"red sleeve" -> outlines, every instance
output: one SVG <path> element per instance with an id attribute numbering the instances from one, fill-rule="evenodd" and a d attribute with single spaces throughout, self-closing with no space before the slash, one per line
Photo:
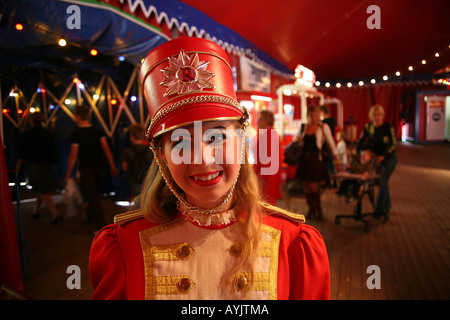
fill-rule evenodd
<path id="1" fill-rule="evenodd" d="M 114 225 L 109 225 L 99 231 L 93 241 L 91 248 L 89 262 L 89 270 L 91 282 L 94 291 L 91 298 L 97 300 L 113 300 L 126 299 L 126 289 L 125 267 L 123 258 L 121 252 L 117 235 L 117 227 Z"/>
<path id="2" fill-rule="evenodd" d="M 290 250 L 290 264 L 291 268 L 290 287 L 290 299 L 322 300 L 326 299 L 330 299 L 330 274 L 328 256 L 323 239 L 319 232 L 314 227 L 307 225 L 302 225 L 297 238 Z"/>

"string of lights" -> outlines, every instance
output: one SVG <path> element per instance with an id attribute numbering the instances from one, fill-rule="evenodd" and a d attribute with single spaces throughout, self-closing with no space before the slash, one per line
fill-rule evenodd
<path id="1" fill-rule="evenodd" d="M 450 44 L 447 47 L 434 53 L 434 55 L 430 55 L 429 58 L 423 59 L 415 64 L 412 64 L 402 69 L 398 69 L 395 73 L 382 75 L 378 76 L 344 80 L 345 79 L 330 81 L 320 81 L 318 80 L 314 82 L 315 87 L 328 88 L 334 87 L 339 88 L 347 88 L 367 86 L 381 84 L 390 84 L 398 82 L 416 81 L 417 80 L 433 81 L 438 84 L 449 85 L 449 71 L 444 72 L 435 76 L 431 75 L 416 74 L 412 72 L 417 69 L 422 65 L 433 62 L 438 59 L 440 59 L 443 54 L 443 52 L 450 49 Z"/>
<path id="2" fill-rule="evenodd" d="M 450 44 L 448 46 L 424 59 L 401 69 L 398 69 L 395 73 L 382 75 L 371 77 L 366 77 L 355 79 L 344 79 L 325 81 L 316 80 L 313 86 L 320 88 L 329 88 L 333 87 L 340 88 L 348 88 L 375 85 L 391 84 L 401 82 L 415 81 L 419 80 L 433 82 L 436 84 L 450 85 L 449 72 L 445 72 L 439 75 L 433 76 L 413 73 L 420 65 L 424 65 L 440 58 L 443 52 L 450 49 Z M 21 23 L 16 23 L 14 28 L 18 31 L 23 31 L 26 27 Z M 60 38 L 57 42 L 59 46 L 64 47 L 68 45 L 67 40 Z M 99 53 L 97 49 L 91 48 L 89 52 L 91 56 L 97 56 Z M 126 60 L 125 56 L 120 55 L 116 58 L 121 62 Z"/>
<path id="3" fill-rule="evenodd" d="M 82 95 L 85 97 L 84 102 L 90 105 L 107 133 L 110 135 L 114 128 L 117 124 L 117 120 L 123 110 L 132 123 L 138 121 L 147 123 L 150 119 L 144 119 L 143 105 L 141 102 L 143 98 L 140 92 L 133 94 L 132 91 L 137 91 L 137 68 L 130 77 L 127 87 L 123 93 L 119 92 L 112 79 L 104 75 L 97 86 L 88 89 L 76 75 L 68 85 L 63 95 L 58 98 L 47 88 L 41 83 L 38 84 L 36 90 L 34 90 L 30 100 L 26 98 L 24 93 L 20 88 L 15 87 L 10 91 L 8 96 L 0 105 L 1 114 L 16 127 L 20 127 L 30 113 L 43 112 L 45 127 L 49 124 L 51 120 L 59 109 L 63 111 L 74 120 L 73 110 L 75 106 L 83 103 L 82 99 Z M 109 115 L 110 123 L 108 126 L 104 117 L 98 110 L 100 107 L 98 102 L 99 100 Z"/>
<path id="4" fill-rule="evenodd" d="M 59 38 L 57 42 L 58 45 L 62 47 L 66 47 L 68 44 L 67 40 L 63 38 Z M 24 31 L 25 29 L 24 25 L 21 23 L 16 23 L 15 25 L 15 29 L 18 31 Z M 97 49 L 93 48 L 92 47 L 89 51 L 90 55 L 95 56 L 97 56 L 99 53 Z M 116 58 L 121 62 L 125 61 L 126 59 L 124 55 L 120 55 Z M 70 45 L 76 45 L 74 44 L 70 43 L 72 44 Z M 33 26 L 33 28 L 37 28 L 35 27 Z"/>

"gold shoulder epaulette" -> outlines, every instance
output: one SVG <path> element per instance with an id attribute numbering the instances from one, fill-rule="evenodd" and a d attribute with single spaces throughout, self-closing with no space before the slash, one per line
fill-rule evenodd
<path id="1" fill-rule="evenodd" d="M 265 209 L 266 209 L 266 213 L 270 215 L 273 214 L 277 214 L 290 220 L 296 223 L 304 223 L 305 219 L 304 215 L 293 213 L 288 211 L 272 205 L 265 202 L 260 201 L 260 205 Z"/>
<path id="2" fill-rule="evenodd" d="M 136 210 L 115 215 L 114 218 L 114 224 L 119 225 L 121 225 L 127 222 L 141 218 L 145 217 L 144 216 L 144 214 L 143 210 L 139 210 Z"/>

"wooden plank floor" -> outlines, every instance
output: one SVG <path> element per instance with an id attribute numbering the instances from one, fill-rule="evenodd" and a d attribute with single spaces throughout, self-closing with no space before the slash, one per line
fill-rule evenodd
<path id="1" fill-rule="evenodd" d="M 450 146 L 446 145 L 414 145 L 400 142 L 398 148 L 399 162 L 390 182 L 392 205 L 390 221 L 384 223 L 370 218 L 371 232 L 365 232 L 361 222 L 344 219 L 338 227 L 334 223 L 335 214 L 353 213 L 353 204 L 347 204 L 335 195 L 335 189 L 325 189 L 322 198 L 325 220 L 320 222 L 312 220 L 308 222 L 319 230 L 324 238 L 329 255 L 331 275 L 331 299 L 450 299 L 450 191 Z M 92 293 L 88 272 L 88 256 L 95 226 L 83 224 L 82 210 L 60 203 L 61 195 L 54 195 L 60 209 L 65 212 L 64 221 L 58 226 L 49 225 L 50 215 L 44 207 L 38 220 L 31 218 L 32 202 L 22 203 L 26 252 L 27 277 L 24 281 L 25 293 L 35 299 L 89 299 Z M 78 265 L 81 270 L 81 289 L 68 290 L 66 286 L 68 265 Z M 380 267 L 381 289 L 368 289 L 366 283 L 368 276 L 366 268 L 372 264 Z M 115 206 L 112 198 L 104 198 L 102 203 L 107 213 L 107 218 L 110 223 L 114 215 L 124 211 L 123 207 Z M 306 213 L 306 203 L 302 197 L 293 197 L 292 210 Z M 363 212 L 370 212 L 372 208 L 367 198 L 363 204 Z M 279 206 L 284 206 L 283 201 L 279 201 Z"/>
<path id="2" fill-rule="evenodd" d="M 353 204 L 346 204 L 334 195 L 335 190 L 326 189 L 323 195 L 323 205 L 326 217 L 324 222 L 311 222 L 323 235 L 329 254 L 331 273 L 331 299 L 450 299 L 450 257 L 449 253 L 450 217 L 450 148 L 447 146 L 399 144 L 399 163 L 390 181 L 392 206 L 390 220 L 384 223 L 372 218 L 367 219 L 372 227 L 370 232 L 366 233 L 361 222 L 350 220 L 342 220 L 339 226 L 334 225 L 334 215 L 344 213 L 352 214 Z M 378 265 L 381 271 L 381 290 L 369 290 L 366 285 L 366 281 L 369 276 L 366 272 L 368 265 Z M 367 197 L 363 203 L 363 212 L 371 212 L 372 208 Z M 306 209 L 300 198 L 299 205 Z"/>

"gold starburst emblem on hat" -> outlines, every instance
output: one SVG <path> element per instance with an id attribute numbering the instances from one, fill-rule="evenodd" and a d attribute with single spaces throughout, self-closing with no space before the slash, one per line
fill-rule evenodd
<path id="1" fill-rule="evenodd" d="M 215 87 L 210 80 L 215 75 L 206 69 L 210 62 L 200 61 L 197 53 L 190 56 L 185 53 L 182 48 L 178 56 L 179 57 L 169 57 L 169 66 L 160 71 L 165 75 L 165 79 L 159 84 L 162 86 L 167 87 L 164 97 L 176 94 L 181 94 L 201 91 L 204 89 L 213 89 Z"/>

